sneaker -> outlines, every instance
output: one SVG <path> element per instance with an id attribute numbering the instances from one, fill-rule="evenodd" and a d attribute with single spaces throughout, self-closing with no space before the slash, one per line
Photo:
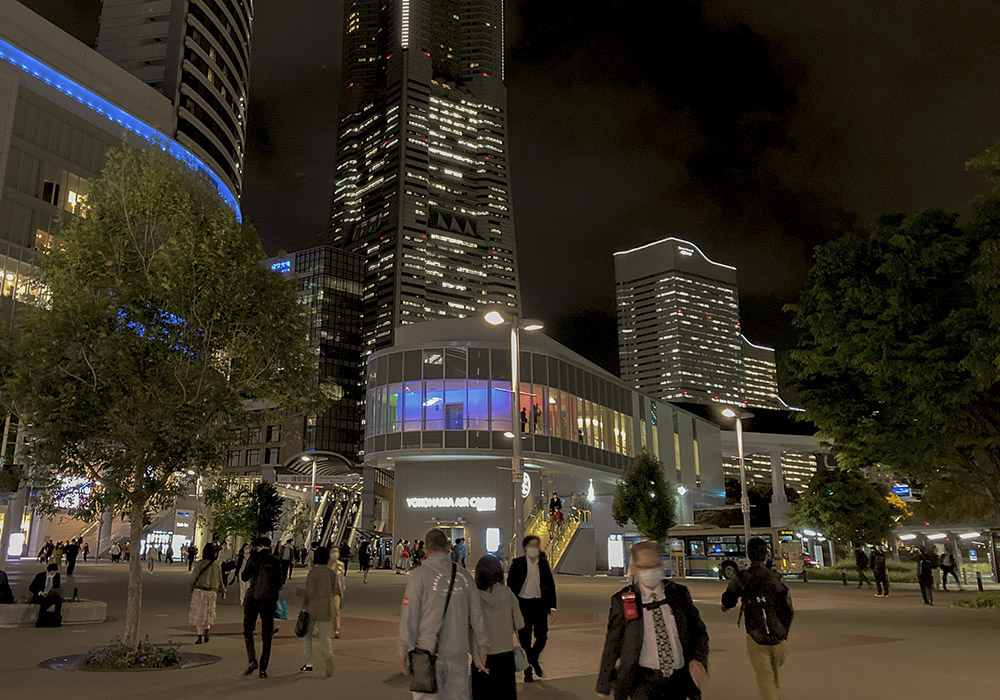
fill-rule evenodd
<path id="1" fill-rule="evenodd" d="M 335 632 L 333 636 L 335 639 L 339 639 L 340 637 L 340 632 L 339 630 Z"/>
<path id="2" fill-rule="evenodd" d="M 204 643 L 208 644 L 209 638 L 209 632 L 207 628 L 203 636 L 204 640 Z"/>
<path id="3" fill-rule="evenodd" d="M 257 661 L 255 660 L 249 663 L 247 668 L 242 675 L 247 676 L 252 675 L 253 671 L 257 670 L 259 666 Z"/>
<path id="4" fill-rule="evenodd" d="M 313 666 L 310 664 L 304 664 L 300 669 L 299 668 L 300 672 L 309 672 L 313 671 Z"/>
<path id="5" fill-rule="evenodd" d="M 334 670 L 334 664 L 332 659 L 328 659 L 326 662 L 326 666 L 325 673 L 326 677 L 328 678 L 332 677 Z"/>
<path id="6" fill-rule="evenodd" d="M 259 673 L 259 678 L 264 679 L 268 678 L 268 674 L 267 674 L 266 670 L 261 669 Z"/>
<path id="7" fill-rule="evenodd" d="M 196 645 L 200 645 L 203 644 L 203 639 L 201 635 L 199 635 L 195 643 Z"/>
<path id="8" fill-rule="evenodd" d="M 524 679 L 525 683 L 532 683 L 534 679 L 533 678 L 533 673 L 530 667 L 524 671 Z"/>
<path id="9" fill-rule="evenodd" d="M 531 663 L 531 667 L 534 671 L 534 673 L 540 678 L 544 676 L 543 671 L 538 661 L 534 661 L 536 662 Z"/>

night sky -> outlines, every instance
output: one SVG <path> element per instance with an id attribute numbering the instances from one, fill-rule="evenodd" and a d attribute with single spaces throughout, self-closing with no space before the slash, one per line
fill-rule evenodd
<path id="1" fill-rule="evenodd" d="M 935 207 L 961 212 L 986 182 L 963 167 L 966 160 L 1000 138 L 1000 52 L 995 48 L 1000 6 L 992 0 L 968 0 L 962 3 L 850 0 L 804 3 L 545 0 L 513 0 L 508 8 L 508 82 L 515 218 L 524 310 L 546 321 L 550 334 L 606 367 L 617 367 L 612 252 L 672 235 L 695 241 L 710 258 L 739 267 L 743 328 L 752 341 L 789 348 L 794 340 L 781 306 L 794 300 L 806 277 L 812 248 L 848 229 L 868 227 L 880 213 Z M 256 0 L 250 108 L 250 142 L 242 207 L 271 252 L 314 245 L 326 229 L 334 163 L 342 0 Z M 95 32 L 95 0 L 23 0 L 49 14 L 71 7 L 82 39 Z"/>

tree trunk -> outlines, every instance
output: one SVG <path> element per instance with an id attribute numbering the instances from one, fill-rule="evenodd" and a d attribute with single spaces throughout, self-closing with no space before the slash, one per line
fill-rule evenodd
<path id="1" fill-rule="evenodd" d="M 138 646 L 140 640 L 139 635 L 140 617 L 142 594 L 142 567 L 140 557 L 140 542 L 143 526 L 143 503 L 133 502 L 131 506 L 130 519 L 130 541 L 131 553 L 129 563 L 129 574 L 127 596 L 126 621 L 125 640 L 134 647 Z"/>

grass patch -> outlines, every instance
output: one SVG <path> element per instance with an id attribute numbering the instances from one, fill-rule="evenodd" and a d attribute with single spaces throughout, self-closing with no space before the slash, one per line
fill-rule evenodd
<path id="1" fill-rule="evenodd" d="M 857 585 L 858 576 L 856 567 L 853 561 L 841 560 L 834 566 L 821 569 L 809 569 L 807 575 L 809 580 L 833 580 L 840 581 L 843 573 L 847 575 L 848 585 Z M 916 583 L 916 564 L 911 562 L 903 562 L 897 563 L 889 561 L 886 566 L 889 583 Z M 866 569 L 865 574 L 869 581 L 874 582 L 874 575 L 870 569 Z"/>
<path id="2" fill-rule="evenodd" d="M 972 609 L 991 609 L 1000 608 L 1000 592 L 982 592 L 970 599 L 961 599 L 954 602 L 955 606 Z"/>
<path id="3" fill-rule="evenodd" d="M 105 646 L 93 649 L 84 656 L 82 662 L 85 667 L 97 670 L 132 670 L 170 668 L 181 666 L 181 658 L 178 645 L 160 645 L 149 642 L 148 637 L 135 648 L 118 638 Z"/>

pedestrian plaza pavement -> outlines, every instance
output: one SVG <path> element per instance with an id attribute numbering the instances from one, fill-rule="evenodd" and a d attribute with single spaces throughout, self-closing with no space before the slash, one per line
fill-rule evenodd
<path id="1" fill-rule="evenodd" d="M 278 623 L 268 680 L 241 676 L 246 661 L 241 632 L 241 613 L 233 595 L 221 603 L 209 645 L 194 647 L 195 634 L 187 624 L 189 581 L 186 565 L 159 565 L 151 575 L 144 572 L 142 631 L 153 641 L 180 641 L 186 649 L 222 656 L 222 662 L 201 668 L 133 673 L 68 673 L 39 668 L 37 663 L 50 657 L 81 652 L 115 638 L 123 629 L 127 573 L 124 565 L 86 563 L 63 587 L 69 592 L 78 587 L 81 597 L 103 599 L 109 604 L 108 621 L 98 625 L 0 630 L 0 700 L 32 700 L 40 696 L 110 700 L 130 698 L 156 700 L 296 697 L 371 700 L 410 699 L 405 680 L 397 671 L 396 632 L 405 577 L 377 570 L 365 585 L 356 571 L 349 572 L 341 639 L 334 640 L 335 675 L 327 680 L 322 673 L 300 674 L 301 640 L 292 635 L 293 620 Z M 1000 651 L 1000 610 L 966 610 L 949 604 L 972 593 L 937 593 L 934 608 L 923 605 L 915 587 L 897 585 L 889 599 L 875 599 L 871 592 L 835 583 L 790 583 L 796 610 L 782 680 L 783 699 L 835 700 L 865 698 L 938 699 L 942 697 L 1000 700 L 1000 675 L 995 670 Z M 559 609 L 542 662 L 546 677 L 530 685 L 518 685 L 521 700 L 564 700 L 592 698 L 610 595 L 623 585 L 620 579 L 558 576 Z M 723 614 L 718 603 L 724 583 L 712 580 L 687 580 L 711 636 L 710 677 L 704 690 L 704 699 L 753 700 L 757 695 L 735 610 Z M 24 594 L 31 575 L 42 568 L 34 561 L 6 565 L 16 595 Z M 293 619 L 298 609 L 297 591 L 304 583 L 305 571 L 298 568 L 285 589 Z"/>

